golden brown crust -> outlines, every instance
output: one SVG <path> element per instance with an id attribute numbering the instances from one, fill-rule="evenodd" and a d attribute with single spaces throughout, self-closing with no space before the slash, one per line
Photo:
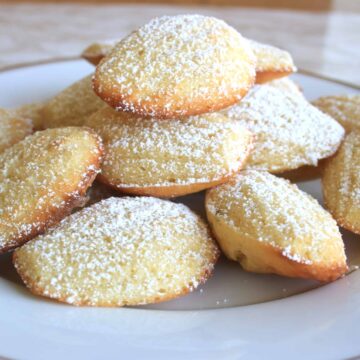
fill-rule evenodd
<path id="1" fill-rule="evenodd" d="M 256 77 L 255 84 L 262 84 L 270 81 L 288 76 L 293 73 L 293 69 L 283 70 L 285 71 L 256 71 Z M 100 63 L 100 62 L 106 55 L 106 53 L 96 54 L 89 54 L 82 55 L 83 59 L 84 58 L 89 62 L 96 66 Z M 119 98 L 112 103 L 115 104 L 126 99 Z M 222 106 L 218 105 L 218 110 L 222 109 L 226 106 Z M 166 115 L 163 116 L 159 118 L 166 118 Z M 99 84 L 95 84 L 95 90 L 98 85 Z M 245 94 L 241 94 L 242 98 Z M 208 109 L 207 113 L 208 112 L 212 109 Z M 109 96 L 111 94 L 106 94 Z M 229 104 L 232 105 L 233 103 Z"/>
<path id="2" fill-rule="evenodd" d="M 203 99 L 194 99 L 186 104 L 182 101 L 179 101 L 180 106 L 178 107 L 168 108 L 166 100 L 155 96 L 150 100 L 138 100 L 135 96 L 131 95 L 127 96 L 118 92 L 117 89 L 104 87 L 95 75 L 93 79 L 94 92 L 105 101 L 109 105 L 119 111 L 127 111 L 143 116 L 152 116 L 158 119 L 174 119 L 180 116 L 183 117 L 199 115 L 218 111 L 233 105 L 246 95 L 249 89 L 254 85 L 253 81 L 248 81 L 248 86 L 232 94 L 229 93 L 225 96 L 218 92 L 216 103 L 208 102 Z M 131 111 L 128 104 L 131 104 Z M 150 114 L 147 109 L 151 109 Z"/>
<path id="3" fill-rule="evenodd" d="M 99 55 L 91 54 L 84 54 L 83 52 L 82 57 L 90 63 L 96 66 L 103 58 L 106 55 L 102 54 L 97 54 Z"/>
<path id="4" fill-rule="evenodd" d="M 30 232 L 26 232 L 20 233 L 15 236 L 13 240 L 16 240 L 17 244 L 12 246 L 7 246 L 0 248 L 0 254 L 5 253 L 14 249 L 22 245 L 36 236 L 45 232 L 49 228 L 56 224 L 71 213 L 71 212 L 83 198 L 80 194 L 80 190 L 73 195 L 74 196 L 70 196 L 64 201 L 64 205 L 56 211 L 51 212 L 39 219 L 39 224 L 36 228 L 34 227 Z M 81 193 L 84 189 L 86 192 L 86 188 L 81 188 Z M 91 179 L 94 180 L 97 174 Z"/>
<path id="5" fill-rule="evenodd" d="M 307 165 L 296 169 L 277 174 L 278 175 L 287 179 L 294 183 L 313 180 L 318 179 L 321 177 L 322 173 L 322 169 L 324 165 L 324 160 L 320 160 L 318 164 L 318 166 L 311 166 Z"/>
<path id="6" fill-rule="evenodd" d="M 296 278 L 313 279 L 326 282 L 335 280 L 343 276 L 349 270 L 345 262 L 329 264 L 316 263 L 308 264 L 295 261 L 286 256 L 284 256 L 282 250 L 263 242 L 255 241 L 251 240 L 252 251 L 258 259 L 255 260 L 250 258 L 247 262 L 247 257 L 244 253 L 238 252 L 236 258 L 231 258 L 232 260 L 240 262 L 242 267 L 247 271 L 258 273 L 270 273 Z M 238 232 L 236 232 L 224 222 L 219 220 L 207 210 L 207 215 L 211 229 L 218 240 L 220 237 L 235 238 L 240 242 L 249 241 Z M 206 203 L 209 196 L 209 192 L 206 193 Z M 224 251 L 221 240 L 219 244 Z"/>
<path id="7" fill-rule="evenodd" d="M 23 268 L 15 265 L 18 261 L 16 252 L 14 252 L 12 256 L 12 260 L 21 279 L 29 290 L 31 291 L 31 293 L 37 296 L 45 298 L 49 298 L 50 297 L 44 294 L 44 289 L 40 287 L 27 276 Z M 167 294 L 166 296 L 149 298 L 147 302 L 141 305 L 160 303 L 172 300 L 188 294 L 191 292 L 191 288 L 185 287 L 181 291 L 171 294 Z M 111 308 L 125 306 L 135 306 L 140 304 L 129 302 L 124 302 L 121 306 L 108 302 L 100 302 L 95 306 L 102 307 L 107 307 Z M 199 285 L 204 283 L 214 274 L 211 271 L 205 270 L 203 274 L 199 280 Z M 84 301 L 82 302 L 72 303 L 71 305 L 82 307 L 87 306 L 94 306 L 89 302 Z M 57 298 L 51 298 L 51 300 L 60 302 L 68 304 L 67 298 L 63 297 Z M 215 264 L 220 256 L 220 252 L 217 252 L 213 258 L 208 262 Z"/>
<path id="8" fill-rule="evenodd" d="M 295 66 L 291 55 L 286 51 L 276 47 L 249 39 L 248 40 L 250 45 L 256 57 L 256 83 L 260 84 L 279 78 L 289 75 L 297 70 Z"/>
<path id="9" fill-rule="evenodd" d="M 222 21 L 214 18 L 197 15 L 180 15 L 176 16 L 166 16 L 154 19 L 119 42 L 101 61 L 97 66 L 93 81 L 93 87 L 98 96 L 115 109 L 135 113 L 142 116 L 149 116 L 166 119 L 203 114 L 216 111 L 229 106 L 240 100 L 252 86 L 255 80 L 255 57 L 248 42 L 234 29 Z"/>
<path id="10" fill-rule="evenodd" d="M 198 183 L 183 185 L 164 186 L 134 187 L 122 186 L 122 184 L 112 184 L 109 179 L 108 179 L 101 174 L 99 174 L 97 179 L 104 184 L 108 185 L 114 189 L 123 193 L 140 196 L 150 196 L 162 198 L 170 198 L 174 197 L 183 196 L 194 193 L 199 192 L 204 190 L 227 182 L 236 173 L 232 173 L 227 176 L 221 178 L 221 179 L 210 182 L 202 183 Z"/>
<path id="11" fill-rule="evenodd" d="M 85 48 L 81 54 L 81 57 L 90 63 L 96 66 L 102 59 L 105 56 L 109 53 L 111 49 L 115 46 L 116 42 L 115 40 L 110 40 L 112 41 L 107 40 L 109 41 L 95 42 L 91 44 L 86 48 Z"/>
<path id="12" fill-rule="evenodd" d="M 256 83 L 261 84 L 276 79 L 280 78 L 285 77 L 293 73 L 296 69 L 290 60 L 292 60 L 289 55 L 289 62 L 288 66 L 282 65 L 281 69 L 277 69 L 278 64 L 276 62 L 276 58 L 283 52 L 279 49 L 277 49 L 272 59 L 267 65 L 266 69 L 258 68 L 256 71 Z M 102 59 L 108 54 L 115 45 L 116 41 L 97 42 L 90 45 L 85 49 L 81 55 L 83 58 L 95 66 L 99 64 Z M 250 44 L 257 47 L 258 43 L 251 41 L 250 40 Z M 262 57 L 262 52 L 256 54 L 256 55 Z M 263 46 L 267 47 L 267 45 L 261 45 Z"/>
<path id="13" fill-rule="evenodd" d="M 163 198 L 170 198 L 174 197 L 183 196 L 194 193 L 199 192 L 212 187 L 225 183 L 243 168 L 243 167 L 251 152 L 253 146 L 249 145 L 239 166 L 237 170 L 219 179 L 209 182 L 195 183 L 183 185 L 163 186 L 153 186 L 141 187 L 143 186 L 135 187 L 124 186 L 120 183 L 114 183 L 109 179 L 101 174 L 98 175 L 97 179 L 104 184 L 109 186 L 117 191 L 127 194 L 135 195 L 140 196 L 151 196 Z"/>
<path id="14" fill-rule="evenodd" d="M 226 256 L 232 260 L 238 261 L 245 270 L 260 273 L 272 273 L 290 277 L 297 277 L 322 281 L 332 281 L 344 275 L 348 269 L 341 235 L 335 222 L 331 217 L 316 201 L 293 185 L 286 181 L 264 172 L 257 172 L 252 170 L 243 172 L 227 184 L 218 187 L 207 191 L 205 202 L 207 217 L 214 235 Z"/>
<path id="15" fill-rule="evenodd" d="M 53 207 L 51 203 L 43 212 L 36 211 L 36 224 L 30 221 L 27 226 L 26 230 L 14 233 L 6 239 L 6 243 L 0 247 L 0 254 L 10 251 L 17 247 L 22 245 L 36 236 L 45 232 L 49 228 L 56 224 L 65 217 L 70 214 L 73 209 L 83 202 L 87 190 L 95 179 L 100 169 L 103 151 L 103 146 L 100 138 L 91 128 L 86 130 L 96 141 L 96 151 L 89 154 L 88 160 L 91 165 L 87 169 L 74 189 L 63 189 L 64 192 L 61 203 Z M 33 214 L 29 214 L 30 218 Z M 2 226 L 6 226 L 4 223 Z"/>
<path id="16" fill-rule="evenodd" d="M 275 274 L 277 274 L 289 277 L 309 279 L 313 279 L 324 282 L 328 282 L 333 281 L 344 276 L 348 269 L 346 263 L 335 263 L 331 265 L 319 264 L 321 263 L 308 265 L 309 264 L 301 263 L 297 262 L 283 255 L 280 249 L 275 248 L 272 246 L 267 244 L 263 244 L 264 247 L 267 254 L 268 259 L 274 258 L 277 264 L 283 263 L 281 267 L 277 267 Z"/>
<path id="17" fill-rule="evenodd" d="M 293 70 L 291 69 L 287 69 L 289 70 L 284 69 L 284 71 L 256 71 L 256 84 L 261 84 L 277 79 L 288 76 L 293 73 Z"/>
<path id="18" fill-rule="evenodd" d="M 93 128 L 103 138 L 105 150 L 104 162 L 99 180 L 104 183 L 113 187 L 119 191 L 135 195 L 163 197 L 171 197 L 184 195 L 194 192 L 222 183 L 242 168 L 252 148 L 253 136 L 236 122 L 228 120 L 218 113 L 194 117 L 164 121 L 139 117 L 135 115 L 123 112 L 117 112 L 108 107 L 99 111 L 87 120 L 87 125 Z"/>
<path id="19" fill-rule="evenodd" d="M 13 256 L 14 266 L 27 287 L 35 294 L 79 306 L 117 306 L 140 305 L 169 300 L 188 293 L 207 280 L 212 273 L 220 253 L 205 222 L 184 205 L 153 198 L 127 198 L 110 198 L 70 216 L 48 232 L 16 250 Z M 146 229 L 140 229 L 145 222 Z"/>
<path id="20" fill-rule="evenodd" d="M 11 246 L 0 248 L 0 254 L 5 253 L 22 245 L 36 236 L 42 234 L 49 228 L 56 224 L 71 213 L 73 209 L 83 202 L 87 190 L 91 185 L 95 179 L 100 169 L 103 150 L 102 142 L 98 136 L 90 128 L 89 130 L 98 138 L 98 148 L 100 152 L 100 157 L 94 155 L 92 160 L 93 166 L 87 173 L 85 173 L 83 178 L 80 182 L 78 188 L 64 199 L 64 203 L 61 207 L 53 208 L 48 213 L 44 213 L 42 218 L 39 218 L 39 225 L 33 228 L 30 233 L 21 233 L 16 236 L 17 245 Z"/>

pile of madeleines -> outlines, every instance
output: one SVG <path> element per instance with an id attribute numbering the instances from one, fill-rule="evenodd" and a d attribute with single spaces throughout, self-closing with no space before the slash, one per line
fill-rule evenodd
<path id="1" fill-rule="evenodd" d="M 348 271 L 343 241 L 337 225 L 360 234 L 360 95 L 328 96 L 310 104 L 295 83 L 287 76 L 297 70 L 289 52 L 244 38 L 236 30 L 219 19 L 195 14 L 155 18 L 120 41 L 93 44 L 82 53 L 83 57 L 96 66 L 95 72 L 75 83 L 45 103 L 0 110 L 0 254 L 13 250 L 13 264 L 25 284 L 33 293 L 76 305 L 103 306 L 139 305 L 168 300 L 188 293 L 210 277 L 221 251 L 248 271 L 333 282 Z M 308 175 L 321 176 L 326 209 L 288 180 Z M 206 189 L 205 205 L 207 221 L 182 204 L 166 199 L 198 192 Z"/>

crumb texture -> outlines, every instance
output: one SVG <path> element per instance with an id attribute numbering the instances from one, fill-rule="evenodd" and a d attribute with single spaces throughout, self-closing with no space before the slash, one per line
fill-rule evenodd
<path id="1" fill-rule="evenodd" d="M 165 300 L 184 294 L 195 288 L 208 277 L 218 256 L 218 250 L 210 235 L 206 224 L 185 205 L 149 197 L 125 198 L 109 198 L 76 213 L 65 219 L 48 233 L 35 239 L 16 251 L 14 258 L 16 268 L 29 287 L 36 293 L 76 305 L 111 306 L 136 305 Z"/>

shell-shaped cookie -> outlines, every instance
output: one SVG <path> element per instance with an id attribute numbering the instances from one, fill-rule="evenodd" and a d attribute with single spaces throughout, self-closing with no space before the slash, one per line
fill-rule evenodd
<path id="1" fill-rule="evenodd" d="M 290 54 L 286 51 L 270 45 L 261 43 L 253 40 L 249 40 L 252 49 L 256 57 L 256 83 L 264 83 L 272 80 L 290 75 L 292 73 L 297 71 L 292 58 Z"/>
<path id="2" fill-rule="evenodd" d="M 33 132 L 33 125 L 31 120 L 20 115 L 16 112 L 12 110 L 2 109 L 0 107 L 0 152 L 2 152 L 6 149 L 10 147 L 20 141 Z"/>
<path id="3" fill-rule="evenodd" d="M 104 106 L 105 104 L 94 92 L 92 88 L 92 75 L 89 75 L 68 87 L 44 104 L 41 114 L 43 118 L 43 128 L 51 128 L 71 126 L 82 126 L 86 118 L 93 113 Z"/>
<path id="4" fill-rule="evenodd" d="M 268 82 L 272 80 L 284 77 L 292 73 L 297 71 L 290 53 L 270 45 L 264 44 L 248 39 L 251 48 L 256 58 L 256 82 L 261 83 Z M 82 52 L 81 56 L 90 63 L 97 65 L 103 58 L 109 54 L 118 41 L 114 40 L 107 40 L 105 41 L 95 42 L 91 44 Z M 296 90 L 298 86 L 292 86 L 288 80 L 287 82 L 275 84 L 284 87 L 292 88 L 292 90 Z"/>
<path id="5" fill-rule="evenodd" d="M 350 95 L 328 96 L 322 97 L 312 102 L 317 107 L 322 111 L 330 115 L 336 120 L 344 127 L 347 132 L 354 130 L 360 131 L 360 95 Z"/>
<path id="6" fill-rule="evenodd" d="M 152 118 L 141 118 L 136 115 L 124 112 L 118 112 L 107 106 L 88 119 L 87 125 L 95 130 L 104 140 L 105 154 L 100 180 L 124 192 L 133 194 L 166 197 L 179 196 L 199 191 L 226 181 L 231 176 L 240 170 L 252 147 L 252 135 L 237 122 L 228 120 L 220 114 L 216 113 L 179 119 L 174 119 L 162 121 Z"/>
<path id="7" fill-rule="evenodd" d="M 98 95 L 115 109 L 136 113 L 143 116 L 152 116 L 160 118 L 195 115 L 222 109 L 239 101 L 253 84 L 255 79 L 255 58 L 248 42 L 234 29 L 222 21 L 215 18 L 198 15 L 180 15 L 176 16 L 166 16 L 154 19 L 119 42 L 97 66 L 94 79 L 94 89 Z"/>
<path id="8" fill-rule="evenodd" d="M 211 274 L 219 252 L 204 221 L 183 204 L 177 204 L 169 201 L 146 197 L 134 198 L 111 198 L 84 209 L 68 217 L 46 234 L 38 237 L 14 252 L 14 264 L 21 277 L 33 293 L 76 305 L 109 306 L 140 305 L 168 300 L 187 293 L 206 280 Z"/>
<path id="9" fill-rule="evenodd" d="M 326 161 L 323 172 L 322 182 L 323 186 L 324 200 L 326 206 L 337 221 L 339 225 L 353 232 L 360 234 L 360 131 L 355 131 L 347 135 L 339 150 L 336 155 Z"/>
<path id="10" fill-rule="evenodd" d="M 38 132 L 26 138 L 0 154 L 0 253 L 7 251 L 20 245 L 34 237 L 69 214 L 74 207 L 81 201 L 87 189 L 91 184 L 99 170 L 102 151 L 101 139 L 92 131 L 81 128 L 71 128 L 51 129 Z"/>
<path id="11" fill-rule="evenodd" d="M 319 160 L 330 156 L 338 149 L 344 135 L 344 129 L 335 120 L 323 113 L 306 101 L 304 97 L 280 90 L 266 84 L 255 86 L 241 102 L 221 112 L 231 119 L 236 120 L 255 135 L 255 145 L 247 163 L 248 168 L 267 170 L 273 173 L 278 173 L 298 168 L 304 165 L 317 165 Z"/>
<path id="12" fill-rule="evenodd" d="M 214 234 L 227 257 L 240 263 L 245 270 L 263 273 L 273 273 L 291 277 L 309 278 L 324 281 L 334 280 L 341 276 L 347 271 L 346 258 L 344 251 L 344 245 L 339 230 L 331 215 L 322 208 L 315 199 L 303 192 L 286 180 L 262 171 L 249 170 L 243 171 L 229 182 L 209 190 L 206 197 L 206 208 L 208 219 Z"/>

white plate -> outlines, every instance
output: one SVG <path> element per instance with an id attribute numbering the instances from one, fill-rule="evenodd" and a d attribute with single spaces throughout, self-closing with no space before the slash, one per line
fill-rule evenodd
<path id="1" fill-rule="evenodd" d="M 302 359 L 306 358 L 333 359 L 352 357 L 360 354 L 360 344 L 357 337 L 360 332 L 360 272 L 354 272 L 342 279 L 325 286 L 312 281 L 289 279 L 277 276 L 246 273 L 235 263 L 222 259 L 216 268 L 214 276 L 203 286 L 192 294 L 170 302 L 139 308 L 108 309 L 94 308 L 78 308 L 46 300 L 32 295 L 22 286 L 11 265 L 10 256 L 0 256 L 0 356 L 25 359 L 76 359 L 149 358 L 164 359 L 187 358 L 194 359 L 283 358 Z M 93 68 L 80 59 L 21 68 L 0 73 L 0 107 L 11 107 L 48 98 L 76 80 L 91 72 Z M 304 90 L 309 99 L 329 94 L 353 93 L 358 91 L 350 87 L 314 77 L 299 74 L 294 76 Z M 351 265 L 360 264 L 360 238 L 344 231 L 344 236 Z M 203 212 L 203 193 L 179 199 L 198 211 Z M 316 180 L 300 183 L 300 187 L 321 200 L 320 182 Z"/>

